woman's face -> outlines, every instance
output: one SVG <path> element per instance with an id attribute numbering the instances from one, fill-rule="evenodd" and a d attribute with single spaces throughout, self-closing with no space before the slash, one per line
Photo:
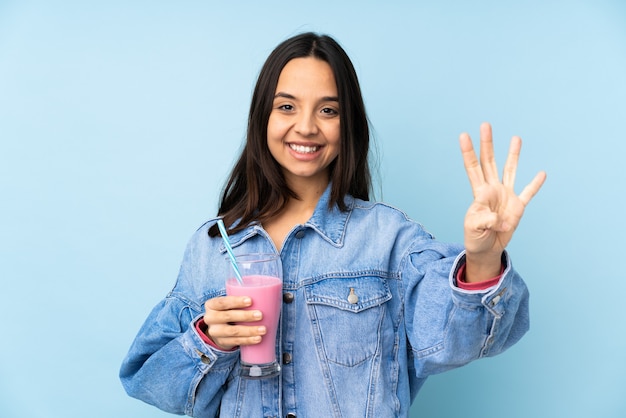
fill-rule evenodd
<path id="1" fill-rule="evenodd" d="M 293 59 L 286 64 L 279 77 L 274 97 L 272 110 L 269 117 L 267 132 L 267 139 L 270 152 L 281 167 L 289 186 L 295 186 L 303 182 L 321 182 L 325 186 L 328 182 L 328 167 L 339 153 L 340 139 L 340 124 L 338 94 L 334 75 L 328 63 L 313 57 Z"/>

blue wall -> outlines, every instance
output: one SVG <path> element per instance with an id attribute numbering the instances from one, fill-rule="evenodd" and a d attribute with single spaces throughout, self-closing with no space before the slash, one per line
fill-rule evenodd
<path id="1" fill-rule="evenodd" d="M 378 178 L 383 200 L 403 208 L 443 240 L 461 241 L 463 216 L 471 196 L 458 149 L 458 134 L 467 130 L 476 138 L 481 121 L 492 121 L 501 166 L 512 134 L 525 139 L 517 182 L 522 186 L 541 168 L 548 172 L 547 184 L 529 207 L 510 249 L 516 268 L 524 275 L 531 290 L 532 325 L 529 335 L 505 354 L 430 379 L 413 407 L 413 417 L 551 418 L 626 417 L 626 328 L 623 317 L 625 226 L 623 210 L 626 103 L 626 3 L 620 0 L 519 1 L 307 2 L 232 2 L 233 6 L 213 6 L 207 1 L 74 1 L 0 0 L 0 385 L 0 417 L 158 417 L 167 415 L 125 396 L 117 378 L 118 366 L 146 314 L 173 284 L 186 241 L 197 226 L 215 213 L 218 193 L 243 137 L 251 90 L 259 68 L 270 50 L 286 37 L 307 30 L 331 33 L 344 45 L 358 69 L 380 156 Z"/>

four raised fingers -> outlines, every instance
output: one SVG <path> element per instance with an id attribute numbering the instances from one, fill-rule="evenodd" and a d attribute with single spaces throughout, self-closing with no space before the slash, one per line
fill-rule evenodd
<path id="1" fill-rule="evenodd" d="M 472 189 L 475 197 L 477 188 L 485 183 L 498 183 L 500 182 L 495 159 L 491 126 L 487 123 L 482 123 L 480 129 L 480 163 L 477 159 L 470 136 L 466 132 L 460 135 L 460 143 L 464 164 Z M 514 186 L 522 142 L 520 137 L 514 136 L 511 140 L 508 155 L 503 172 L 502 183 L 507 189 L 514 190 Z M 546 173 L 542 171 L 536 175 L 534 179 L 525 188 L 519 196 L 525 206 L 539 190 L 545 181 Z"/>

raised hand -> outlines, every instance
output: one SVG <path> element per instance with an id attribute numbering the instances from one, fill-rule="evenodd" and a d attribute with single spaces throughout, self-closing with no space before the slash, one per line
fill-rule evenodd
<path id="1" fill-rule="evenodd" d="M 460 134 L 460 145 L 466 170 L 473 192 L 474 200 L 467 211 L 464 224 L 466 257 L 467 262 L 466 273 L 466 281 L 471 282 L 485 280 L 499 275 L 501 254 L 508 244 L 523 215 L 526 206 L 542 186 L 546 178 L 546 172 L 540 171 L 518 196 L 515 192 L 514 185 L 521 146 L 521 139 L 516 136 L 511 139 L 508 157 L 504 167 L 502 181 L 500 181 L 494 154 L 491 127 L 488 123 L 483 123 L 480 128 L 480 162 L 477 158 L 470 136 L 466 133 Z"/>

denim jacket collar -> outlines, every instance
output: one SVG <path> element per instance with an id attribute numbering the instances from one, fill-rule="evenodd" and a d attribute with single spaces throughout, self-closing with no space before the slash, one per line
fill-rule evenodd
<path id="1" fill-rule="evenodd" d="M 346 227 L 354 206 L 354 198 L 348 194 L 343 198 L 347 208 L 347 212 L 341 212 L 339 208 L 335 203 L 330 209 L 328 205 L 330 200 L 331 185 L 330 183 L 319 200 L 312 217 L 304 224 L 311 228 L 321 235 L 325 240 L 336 247 L 342 247 L 343 245 Z"/>
<path id="2" fill-rule="evenodd" d="M 345 230 L 349 219 L 355 204 L 355 200 L 351 195 L 346 195 L 344 199 L 347 208 L 347 212 L 341 212 L 339 208 L 336 204 L 329 208 L 328 206 L 330 198 L 331 184 L 329 184 L 319 200 L 312 216 L 304 225 L 316 231 L 321 237 L 332 245 L 339 248 L 343 246 Z M 234 247 L 238 246 L 250 238 L 256 235 L 265 233 L 261 224 L 257 222 L 250 225 L 246 228 L 230 236 L 231 245 Z M 226 249 L 222 243 L 220 250 L 223 254 Z"/>

